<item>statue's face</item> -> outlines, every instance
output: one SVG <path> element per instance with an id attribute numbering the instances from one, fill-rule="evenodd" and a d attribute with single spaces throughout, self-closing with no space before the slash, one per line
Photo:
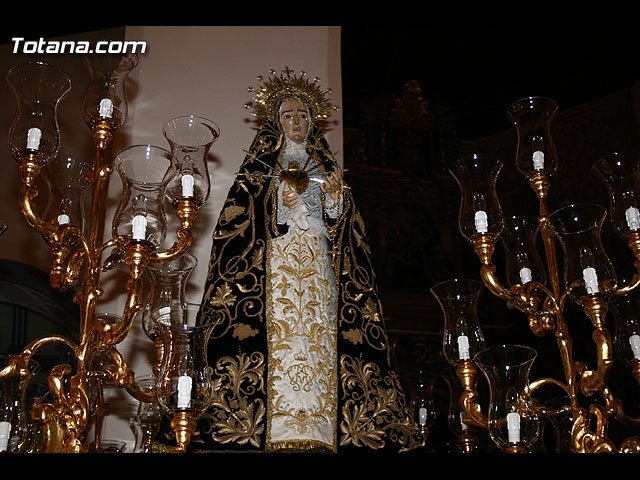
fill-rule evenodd
<path id="1" fill-rule="evenodd" d="M 299 144 L 303 142 L 306 136 L 309 124 L 309 119 L 307 109 L 304 104 L 296 99 L 291 99 L 284 102 L 283 103 L 280 110 L 280 120 L 286 135 L 290 140 L 297 144 Z"/>

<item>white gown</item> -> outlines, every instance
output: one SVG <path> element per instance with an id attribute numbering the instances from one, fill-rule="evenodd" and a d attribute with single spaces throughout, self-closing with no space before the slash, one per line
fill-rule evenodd
<path id="1" fill-rule="evenodd" d="M 267 396 L 268 400 L 267 448 L 310 448 L 320 446 L 337 449 L 337 412 L 336 281 L 329 251 L 330 245 L 323 219 L 320 184 L 312 180 L 299 199 L 297 208 L 292 210 L 282 204 L 282 193 L 287 184 L 280 184 L 278 194 L 278 223 L 288 225 L 288 233 L 271 240 L 267 255 L 268 274 L 267 291 L 268 372 Z M 284 169 L 294 160 L 303 167 L 308 156 L 304 150 L 304 145 L 298 146 L 290 142 L 282 158 Z M 325 196 L 329 217 L 336 218 L 339 206 L 330 206 L 330 195 Z"/>

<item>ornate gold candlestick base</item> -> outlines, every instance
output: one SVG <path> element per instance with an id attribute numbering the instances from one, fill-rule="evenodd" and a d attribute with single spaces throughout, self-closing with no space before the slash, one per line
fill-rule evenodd
<path id="1" fill-rule="evenodd" d="M 528 450 L 526 446 L 521 444 L 515 443 L 511 443 L 503 446 L 502 449 L 504 453 L 527 453 Z"/>
<path id="2" fill-rule="evenodd" d="M 171 453 L 185 453 L 187 447 L 191 440 L 191 436 L 196 427 L 197 423 L 196 419 L 193 414 L 194 413 L 187 410 L 182 410 L 174 412 L 170 425 L 176 436 L 176 440 L 179 445 L 168 450 Z"/>
<path id="3" fill-rule="evenodd" d="M 476 438 L 471 434 L 465 431 L 460 434 L 458 438 L 457 445 L 463 453 L 471 453 L 474 451 L 476 443 Z"/>

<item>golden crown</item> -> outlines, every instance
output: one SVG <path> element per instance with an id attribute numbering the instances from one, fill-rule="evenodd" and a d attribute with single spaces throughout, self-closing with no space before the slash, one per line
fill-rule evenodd
<path id="1" fill-rule="evenodd" d="M 253 99 L 244 106 L 248 109 L 253 109 L 252 115 L 266 121 L 278 121 L 278 110 L 281 103 L 286 100 L 295 97 L 309 107 L 313 120 L 323 120 L 328 118 L 331 110 L 337 110 L 337 107 L 330 105 L 328 95 L 332 93 L 330 89 L 323 90 L 319 84 L 320 80 L 317 76 L 312 80 L 308 79 L 306 72 L 302 71 L 296 75 L 288 66 L 279 74 L 271 68 L 268 79 L 258 75 L 257 79 L 262 85 L 257 88 L 249 87 L 248 91 L 255 94 Z"/>

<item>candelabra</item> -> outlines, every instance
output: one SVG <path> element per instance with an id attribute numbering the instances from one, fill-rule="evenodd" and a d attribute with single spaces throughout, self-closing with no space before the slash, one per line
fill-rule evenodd
<path id="1" fill-rule="evenodd" d="M 163 131 L 171 151 L 152 145 L 135 145 L 124 149 L 112 160 L 107 153 L 115 134 L 127 118 L 126 79 L 139 62 L 136 54 L 99 54 L 85 57 L 91 78 L 82 103 L 83 117 L 91 132 L 95 145 L 95 158 L 87 176 L 91 196 L 86 229 L 81 228 L 85 220 L 71 214 L 71 209 L 56 211 L 51 220 L 38 214 L 35 200 L 38 195 L 36 180 L 43 169 L 56 158 L 60 142 L 57 117 L 57 105 L 71 88 L 68 76 L 56 67 L 43 63 L 29 63 L 16 66 L 9 71 L 7 78 L 17 97 L 17 112 L 9 133 L 10 148 L 21 172 L 20 206 L 28 224 L 40 233 L 48 244 L 52 256 L 51 285 L 60 290 L 80 287 L 74 298 L 80 313 L 78 344 L 57 334 L 35 339 L 18 354 L 10 355 L 6 366 L 0 370 L 0 380 L 29 377 L 33 357 L 43 345 L 62 344 L 73 352 L 73 361 L 55 366 L 47 378 L 52 401 L 33 407 L 31 417 L 42 428 L 42 452 L 76 452 L 99 451 L 99 426 L 94 443 L 87 440 L 87 429 L 92 419 L 100 426 L 104 413 L 102 405 L 94 406 L 95 390 L 107 382 L 124 389 L 137 401 L 172 406 L 164 413 L 178 419 L 174 423 L 180 451 L 184 451 L 197 416 L 206 406 L 208 382 L 196 382 L 200 377 L 209 375 L 206 363 L 198 362 L 196 371 L 180 372 L 175 355 L 161 353 L 184 350 L 184 344 L 206 345 L 207 332 L 196 334 L 189 325 L 189 337 L 165 334 L 160 355 L 163 375 L 156 369 L 156 388 L 141 387 L 117 347 L 126 338 L 139 314 L 156 301 L 145 296 L 143 274 L 148 265 L 169 264 L 186 255 L 193 241 L 191 230 L 200 208 L 209 195 L 209 177 L 206 165 L 207 152 L 219 134 L 217 127 L 208 120 L 193 116 L 179 117 L 167 123 Z M 128 267 L 125 308 L 120 317 L 95 313 L 102 294 L 101 275 L 123 264 Z M 112 238 L 103 242 L 106 211 L 106 194 L 110 176 L 116 170 L 123 182 L 123 193 L 112 222 Z M 168 372 L 179 372 L 185 379 L 191 373 L 197 401 L 188 401 L 189 392 L 180 387 L 180 405 L 171 405 L 171 399 L 177 386 L 165 379 L 174 379 Z M 172 247 L 162 250 L 167 228 L 165 201 L 174 208 L 180 223 Z M 192 323 L 192 312 L 172 308 L 170 325 L 177 329 Z M 60 201 L 57 205 L 68 206 L 70 202 Z"/>
<path id="2" fill-rule="evenodd" d="M 508 302 L 526 315 L 530 329 L 538 337 L 554 334 L 560 355 L 564 379 L 543 378 L 530 382 L 528 376 L 537 352 L 525 346 L 507 345 L 486 348 L 481 328 L 474 315 L 457 315 L 445 330 L 444 347 L 447 358 L 455 368 L 464 389 L 460 400 L 465 410 L 465 424 L 487 428 L 494 443 L 507 453 L 528 451 L 537 438 L 541 416 L 570 412 L 573 419 L 571 430 L 571 447 L 574 452 L 640 452 L 640 437 L 626 438 L 618 448 L 608 436 L 609 419 L 613 418 L 638 426 L 640 420 L 628 417 L 608 385 L 613 362 L 613 342 L 606 325 L 606 317 L 612 306 L 638 290 L 640 283 L 640 225 L 638 214 L 639 156 L 618 153 L 600 160 L 594 167 L 605 182 L 610 194 L 611 215 L 615 229 L 626 241 L 636 258 L 635 266 L 638 273 L 624 286 L 619 284 L 613 266 L 602 245 L 600 231 L 607 211 L 597 204 L 569 204 L 552 213 L 548 211 L 547 202 L 552 177 L 557 170 L 558 158 L 550 126 L 558 107 L 552 99 L 533 97 L 517 101 L 506 111 L 518 134 L 516 166 L 535 193 L 540 206 L 537 221 L 520 217 L 505 219 L 496 192 L 496 183 L 503 163 L 491 155 L 474 154 L 461 158 L 451 166 L 450 172 L 459 184 L 462 196 L 459 214 L 459 230 L 473 247 L 481 263 L 480 274 L 483 283 L 492 294 Z M 569 300 L 578 305 L 592 324 L 597 364 L 594 369 L 575 359 L 565 311 Z M 636 320 L 630 317 L 625 324 L 627 333 L 617 335 L 616 340 L 629 355 L 628 362 L 636 380 L 640 382 L 640 355 Z M 531 402 L 531 395 L 544 385 L 558 386 L 569 400 L 567 405 L 551 410 Z M 466 289 L 456 287 L 443 294 L 441 285 L 432 291 L 445 310 L 460 310 L 472 294 Z M 507 284 L 500 283 L 492 257 L 499 237 L 503 240 L 507 254 Z M 490 403 L 487 417 L 482 413 L 475 384 L 478 368 L 483 372 L 490 386 Z M 535 246 L 538 233 L 542 241 L 546 270 Z M 561 270 L 555 245 L 560 244 L 564 264 Z"/>

